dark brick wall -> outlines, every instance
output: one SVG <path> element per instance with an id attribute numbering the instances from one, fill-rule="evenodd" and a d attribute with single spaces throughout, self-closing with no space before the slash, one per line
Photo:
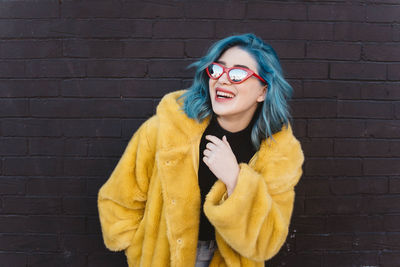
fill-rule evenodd
<path id="1" fill-rule="evenodd" d="M 32 266 L 126 266 L 124 254 L 107 252 L 103 244 L 97 215 L 96 196 L 99 188 L 111 173 L 131 136 L 140 124 L 153 113 L 158 101 L 165 93 L 189 86 L 193 72 L 185 67 L 202 55 L 213 41 L 235 33 L 254 32 L 272 45 L 281 57 L 286 76 L 296 90 L 292 105 L 295 132 L 303 144 L 306 160 L 303 179 L 296 189 L 295 209 L 288 239 L 281 251 L 267 266 L 400 266 L 400 8 L 399 0 L 271 1 L 76 1 L 0 1 L 0 265 L 7 267 Z"/>

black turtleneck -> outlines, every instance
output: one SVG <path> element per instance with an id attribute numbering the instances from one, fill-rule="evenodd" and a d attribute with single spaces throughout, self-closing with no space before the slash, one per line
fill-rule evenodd
<path id="1" fill-rule="evenodd" d="M 205 139 L 205 135 L 213 135 L 221 139 L 225 135 L 236 157 L 238 163 L 248 163 L 256 151 L 251 142 L 251 132 L 256 116 L 254 116 L 252 120 L 246 128 L 238 132 L 233 133 L 226 130 L 221 127 L 218 122 L 215 115 L 211 118 L 210 123 L 204 132 L 201 139 L 199 153 L 199 164 L 198 177 L 201 196 L 201 208 L 200 217 L 199 240 L 215 240 L 215 235 L 214 228 L 208 220 L 203 211 L 203 206 L 206 196 L 217 179 L 207 166 L 203 161 L 203 152 L 206 147 L 206 145 L 209 141 Z"/>

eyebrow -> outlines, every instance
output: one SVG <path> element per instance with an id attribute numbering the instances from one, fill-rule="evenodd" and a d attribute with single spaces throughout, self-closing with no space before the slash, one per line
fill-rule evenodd
<path id="1" fill-rule="evenodd" d="M 240 67 L 245 68 L 250 70 L 250 68 L 244 65 L 239 64 L 235 64 L 234 67 Z M 215 62 L 219 63 L 223 65 L 225 65 L 227 64 L 223 61 L 218 60 L 218 61 Z"/>

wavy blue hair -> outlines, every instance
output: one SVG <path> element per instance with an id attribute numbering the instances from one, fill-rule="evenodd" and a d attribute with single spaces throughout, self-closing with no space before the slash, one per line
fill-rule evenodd
<path id="1" fill-rule="evenodd" d="M 209 92 L 209 78 L 205 70 L 209 64 L 215 61 L 228 49 L 232 47 L 237 46 L 243 49 L 252 55 L 258 64 L 258 74 L 268 83 L 266 99 L 260 103 L 254 116 L 258 116 L 255 121 L 252 127 L 251 138 L 254 147 L 258 150 L 262 141 L 277 132 L 281 130 L 284 125 L 287 126 L 291 118 L 287 101 L 291 98 L 293 89 L 285 79 L 284 79 L 279 59 L 274 49 L 252 33 L 240 35 L 231 36 L 221 40 L 212 45 L 204 57 L 188 66 L 195 67 L 196 71 L 192 85 L 181 97 L 183 100 L 183 109 L 187 116 L 200 122 L 213 114 Z"/>

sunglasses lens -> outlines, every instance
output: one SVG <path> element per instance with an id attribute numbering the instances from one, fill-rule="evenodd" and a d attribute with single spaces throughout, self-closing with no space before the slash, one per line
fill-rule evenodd
<path id="1" fill-rule="evenodd" d="M 229 71 L 229 75 L 230 79 L 234 82 L 239 82 L 246 78 L 246 77 L 248 74 L 245 70 L 239 69 L 233 69 Z"/>
<path id="2" fill-rule="evenodd" d="M 208 70 L 212 78 L 218 78 L 223 72 L 223 68 L 220 66 L 215 64 L 211 64 L 208 68 Z"/>

